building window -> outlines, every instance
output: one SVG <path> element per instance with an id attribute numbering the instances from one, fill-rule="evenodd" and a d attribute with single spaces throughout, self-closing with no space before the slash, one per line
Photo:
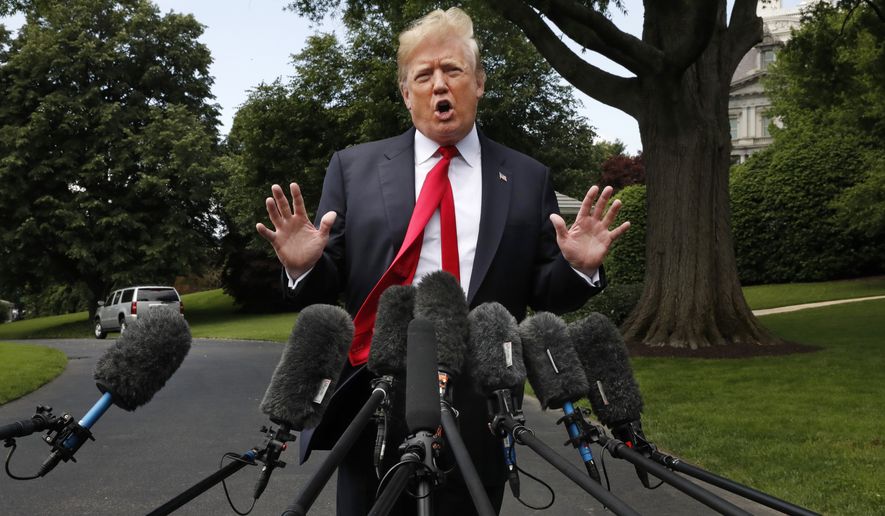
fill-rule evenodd
<path id="1" fill-rule="evenodd" d="M 760 51 L 760 68 L 763 70 L 767 70 L 770 64 L 776 60 L 776 53 L 774 48 L 768 48 Z"/>
<path id="2" fill-rule="evenodd" d="M 730 116 L 729 119 L 730 134 L 731 140 L 736 140 L 738 137 L 738 116 Z"/>
<path id="3" fill-rule="evenodd" d="M 767 138 L 771 137 L 769 128 L 773 121 L 771 117 L 765 113 L 761 113 L 760 116 L 760 126 L 759 137 L 763 138 Z"/>

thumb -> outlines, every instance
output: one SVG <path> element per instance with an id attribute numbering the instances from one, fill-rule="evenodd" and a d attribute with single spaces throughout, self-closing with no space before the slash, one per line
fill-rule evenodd
<path id="1" fill-rule="evenodd" d="M 558 240 L 562 240 L 567 238 L 568 230 L 565 222 L 563 218 L 557 214 L 553 213 L 554 214 L 550 214 L 549 218 L 554 228 Z"/>
<path id="2" fill-rule="evenodd" d="M 335 221 L 337 217 L 337 213 L 333 211 L 329 211 L 321 217 L 320 225 L 318 229 L 319 231 L 324 237 L 329 235 L 331 228 Z"/>

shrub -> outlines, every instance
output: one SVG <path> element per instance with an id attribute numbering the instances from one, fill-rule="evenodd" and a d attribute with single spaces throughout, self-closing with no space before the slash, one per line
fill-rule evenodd
<path id="1" fill-rule="evenodd" d="M 838 223 L 832 201 L 863 176 L 863 160 L 856 151 L 858 137 L 840 128 L 821 124 L 810 128 L 793 127 L 778 134 L 776 144 L 752 156 L 749 160 L 732 171 L 730 180 L 733 231 L 739 275 L 744 284 L 815 281 L 853 276 L 870 265 L 869 246 L 857 232 L 848 231 Z"/>
<path id="2" fill-rule="evenodd" d="M 587 316 L 592 312 L 598 312 L 606 316 L 619 326 L 624 322 L 637 303 L 642 293 L 643 287 L 642 283 L 631 283 L 627 284 L 620 283 L 609 286 L 601 293 L 593 297 L 580 309 L 564 315 L 563 319 L 569 322 L 581 319 Z"/>
<path id="3" fill-rule="evenodd" d="M 645 264 L 645 244 L 647 215 L 646 196 L 646 187 L 642 185 L 631 185 L 620 191 L 614 198 L 622 200 L 622 207 L 614 224 L 618 225 L 625 221 L 630 220 L 631 228 L 613 244 L 605 263 L 606 276 L 612 281 L 622 284 L 639 283 L 644 282 Z"/>

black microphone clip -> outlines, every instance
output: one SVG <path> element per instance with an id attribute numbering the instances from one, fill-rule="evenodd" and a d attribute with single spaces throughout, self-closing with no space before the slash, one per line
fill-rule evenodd
<path id="1" fill-rule="evenodd" d="M 613 436 L 624 443 L 628 447 L 648 458 L 650 458 L 657 450 L 654 444 L 647 439 L 642 429 L 641 421 L 635 420 L 615 425 L 611 430 Z M 651 489 L 648 473 L 643 469 L 636 467 L 636 473 L 644 487 Z"/>
<path id="2" fill-rule="evenodd" d="M 55 420 L 55 424 L 47 432 L 43 439 L 52 449 L 49 457 L 44 461 L 39 470 L 38 476 L 43 477 L 51 471 L 61 462 L 76 462 L 74 455 L 87 440 L 95 440 L 90 430 L 78 424 L 70 414 L 65 413 Z"/>
<path id="3" fill-rule="evenodd" d="M 276 467 L 283 468 L 287 465 L 284 461 L 279 460 L 280 455 L 288 448 L 288 442 L 294 442 L 298 437 L 290 432 L 291 428 L 288 423 L 280 421 L 271 420 L 280 426 L 277 428 L 261 426 L 261 431 L 266 437 L 262 450 L 258 452 L 257 460 L 264 464 L 260 472 L 254 488 L 253 498 L 257 500 L 263 493 L 267 486 L 271 474 Z"/>

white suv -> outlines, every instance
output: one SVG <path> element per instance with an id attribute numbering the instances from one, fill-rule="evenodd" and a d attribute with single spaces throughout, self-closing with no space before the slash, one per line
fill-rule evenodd
<path id="1" fill-rule="evenodd" d="M 108 297 L 106 301 L 100 301 L 94 320 L 94 334 L 97 339 L 104 339 L 109 331 L 117 331 L 124 332 L 127 325 L 131 323 L 141 314 L 154 309 L 164 309 L 177 310 L 183 317 L 183 304 L 179 295 L 173 286 L 135 286 L 114 291 Z"/>

